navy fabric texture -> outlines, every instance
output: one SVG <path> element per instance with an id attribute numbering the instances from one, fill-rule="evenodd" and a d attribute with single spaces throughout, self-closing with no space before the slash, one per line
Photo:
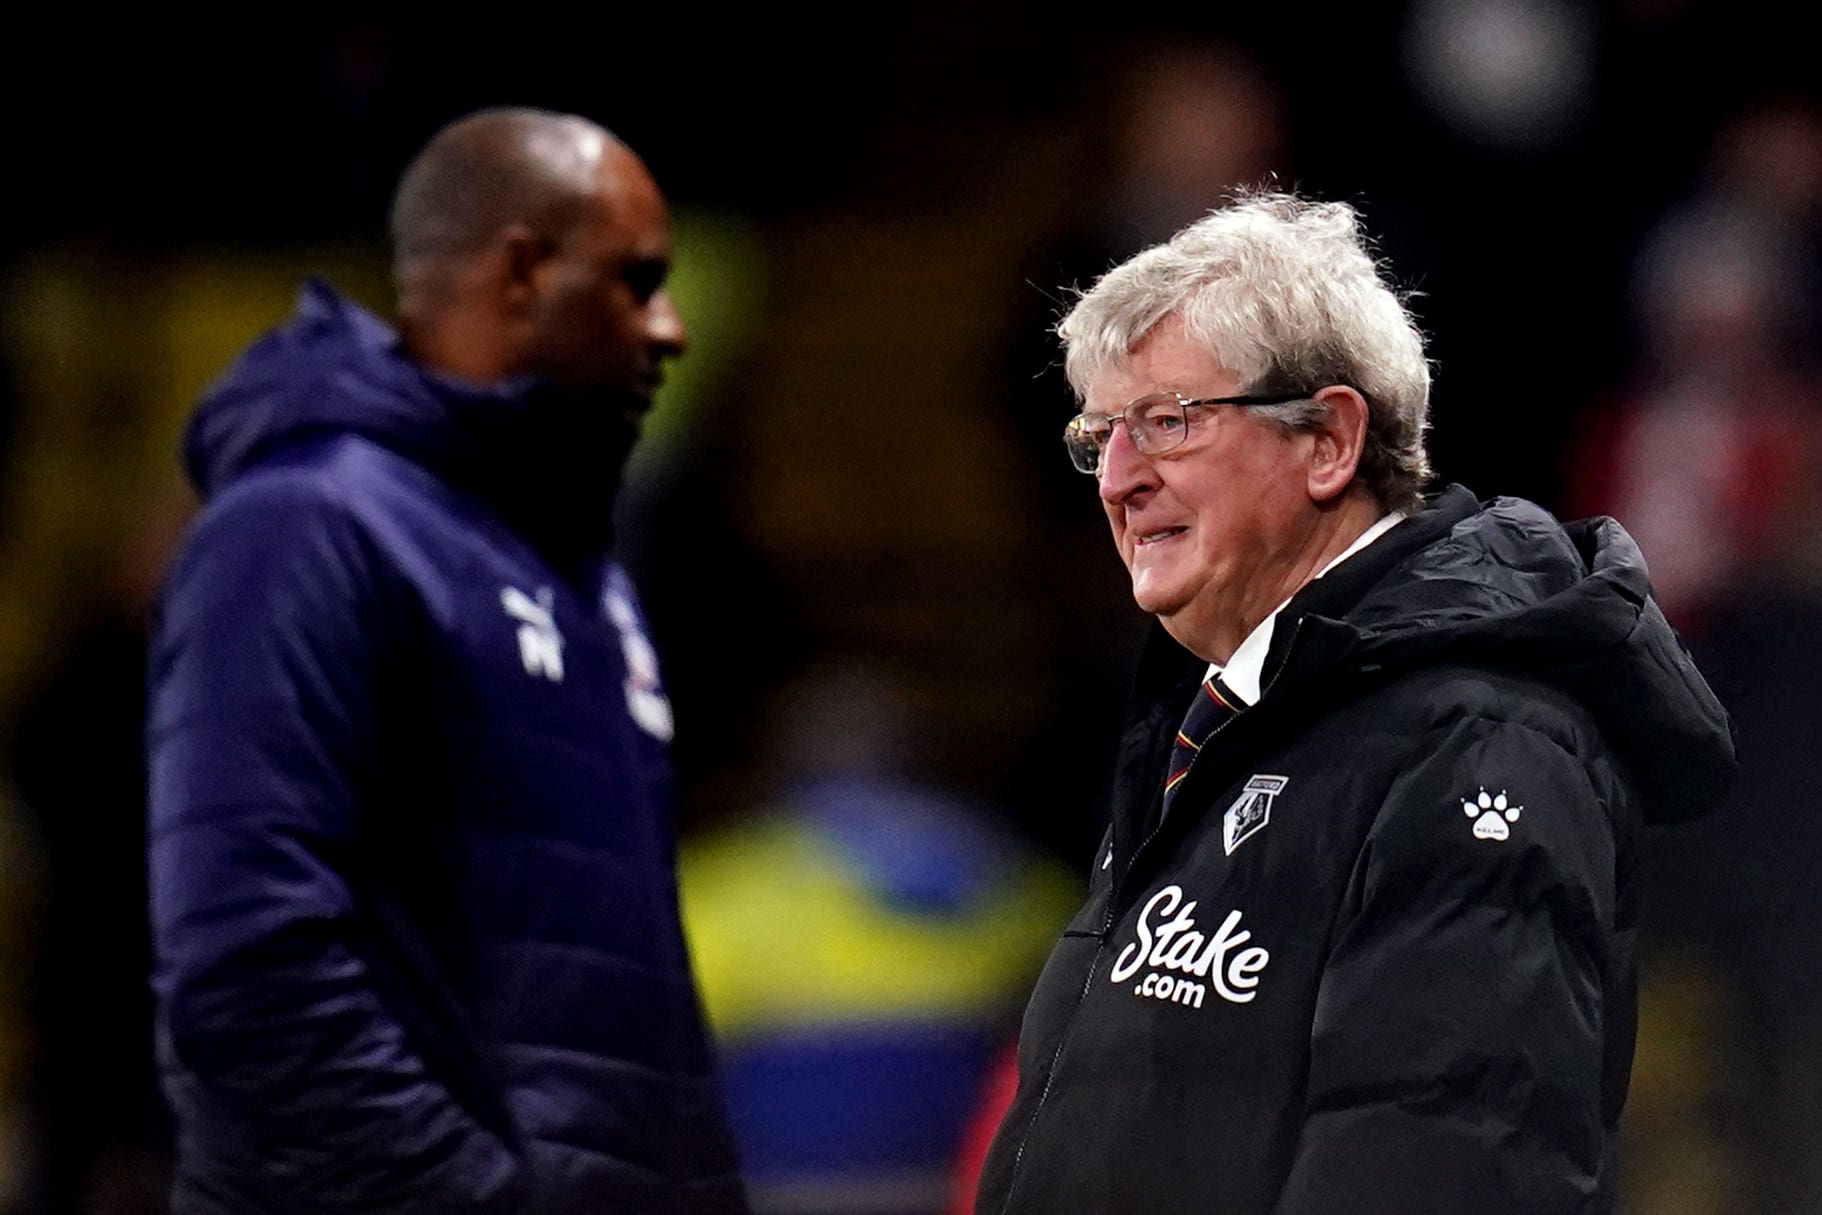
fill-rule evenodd
<path id="1" fill-rule="evenodd" d="M 607 535 L 597 523 L 569 527 L 578 501 L 609 502 L 619 453 L 603 454 L 594 485 L 576 486 L 577 452 L 540 452 L 537 384 L 479 388 L 437 380 L 402 358 L 386 325 L 315 284 L 290 322 L 257 342 L 198 407 L 185 457 L 206 506 L 173 567 L 155 633 L 149 727 L 150 843 L 161 1069 L 180 1127 L 177 1211 L 556 1211 L 731 1212 L 745 1209 L 679 923 L 670 819 L 669 712 L 631 586 L 615 564 L 577 539 Z"/>

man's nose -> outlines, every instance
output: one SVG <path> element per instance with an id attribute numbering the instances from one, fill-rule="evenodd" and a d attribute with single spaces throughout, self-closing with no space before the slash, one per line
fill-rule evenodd
<path id="1" fill-rule="evenodd" d="M 1098 480 L 1098 492 L 1106 504 L 1116 504 L 1129 498 L 1135 493 L 1154 485 L 1155 469 L 1149 460 L 1137 450 L 1127 425 L 1120 424 L 1113 427 L 1103 451 Z"/>
<path id="2" fill-rule="evenodd" d="M 653 297 L 647 309 L 647 339 L 662 355 L 673 356 L 682 354 L 687 344 L 687 333 L 679 312 L 667 292 L 660 290 Z"/>

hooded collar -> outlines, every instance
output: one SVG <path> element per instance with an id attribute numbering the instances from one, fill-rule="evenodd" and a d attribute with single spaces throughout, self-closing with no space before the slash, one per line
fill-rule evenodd
<path id="1" fill-rule="evenodd" d="M 479 437 L 470 434 L 487 414 L 521 412 L 534 384 L 526 379 L 494 385 L 466 384 L 432 374 L 406 359 L 394 329 L 320 280 L 312 279 L 302 287 L 292 318 L 259 339 L 205 393 L 190 422 L 184 444 L 185 463 L 194 485 L 206 500 L 278 447 L 306 435 L 358 433 L 437 465 L 460 461 Z"/>
<path id="2" fill-rule="evenodd" d="M 622 465 L 636 432 L 615 410 L 594 408 L 560 398 L 535 376 L 482 385 L 439 375 L 409 360 L 394 329 L 317 279 L 303 286 L 292 318 L 257 340 L 205 394 L 189 424 L 184 445 L 185 464 L 200 495 L 206 500 L 267 459 L 301 442 L 346 434 L 363 436 L 418 463 L 451 485 L 487 502 L 510 526 L 559 565 L 597 555 L 611 543 L 611 508 Z"/>
<path id="3" fill-rule="evenodd" d="M 1276 630 L 1276 622 L 1290 598 L 1269 614 L 1242 642 L 1225 665 L 1210 663 L 1207 677 L 1220 677 L 1223 684 L 1248 706 L 1257 703 L 1262 690 L 1265 664 Z M 1370 545 L 1407 517 L 1403 512 L 1391 512 L 1380 518 L 1313 576 L 1312 581 L 1320 579 Z"/>
<path id="4" fill-rule="evenodd" d="M 1588 707 L 1642 789 L 1646 817 L 1661 822 L 1694 817 L 1716 804 L 1732 779 L 1734 752 L 1729 719 L 1655 604 L 1638 547 L 1615 520 L 1598 518 L 1564 526 L 1535 504 L 1508 497 L 1482 504 L 1459 485 L 1430 498 L 1425 510 L 1299 591 L 1282 610 L 1263 669 L 1264 692 L 1257 712 L 1269 713 L 1386 679 L 1419 665 L 1447 660 L 1520 671 L 1557 685 Z M 1159 628 L 1142 656 L 1137 698 L 1140 716 L 1154 721 L 1178 719 L 1205 666 Z"/>

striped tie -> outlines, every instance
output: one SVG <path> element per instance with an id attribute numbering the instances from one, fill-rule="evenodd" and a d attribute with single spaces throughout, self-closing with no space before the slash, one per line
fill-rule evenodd
<path id="1" fill-rule="evenodd" d="M 1203 744 L 1218 727 L 1241 711 L 1245 705 L 1218 677 L 1211 674 L 1203 682 L 1173 742 L 1170 760 L 1170 773 L 1163 790 L 1162 814 L 1168 814 L 1175 792 L 1188 772 L 1192 761 Z"/>

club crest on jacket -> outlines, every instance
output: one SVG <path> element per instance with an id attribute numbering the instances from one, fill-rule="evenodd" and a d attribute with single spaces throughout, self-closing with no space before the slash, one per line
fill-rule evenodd
<path id="1" fill-rule="evenodd" d="M 1223 841 L 1225 853 L 1231 855 L 1240 843 L 1268 825 L 1272 801 L 1288 785 L 1288 778 L 1280 775 L 1256 775 L 1249 779 L 1239 796 L 1225 812 Z"/>
<path id="2" fill-rule="evenodd" d="M 657 652 L 643 632 L 629 592 L 615 577 L 602 595 L 602 609 L 619 632 L 627 674 L 624 689 L 629 716 L 644 730 L 665 743 L 674 737 L 674 719 L 671 705 L 661 683 Z"/>

